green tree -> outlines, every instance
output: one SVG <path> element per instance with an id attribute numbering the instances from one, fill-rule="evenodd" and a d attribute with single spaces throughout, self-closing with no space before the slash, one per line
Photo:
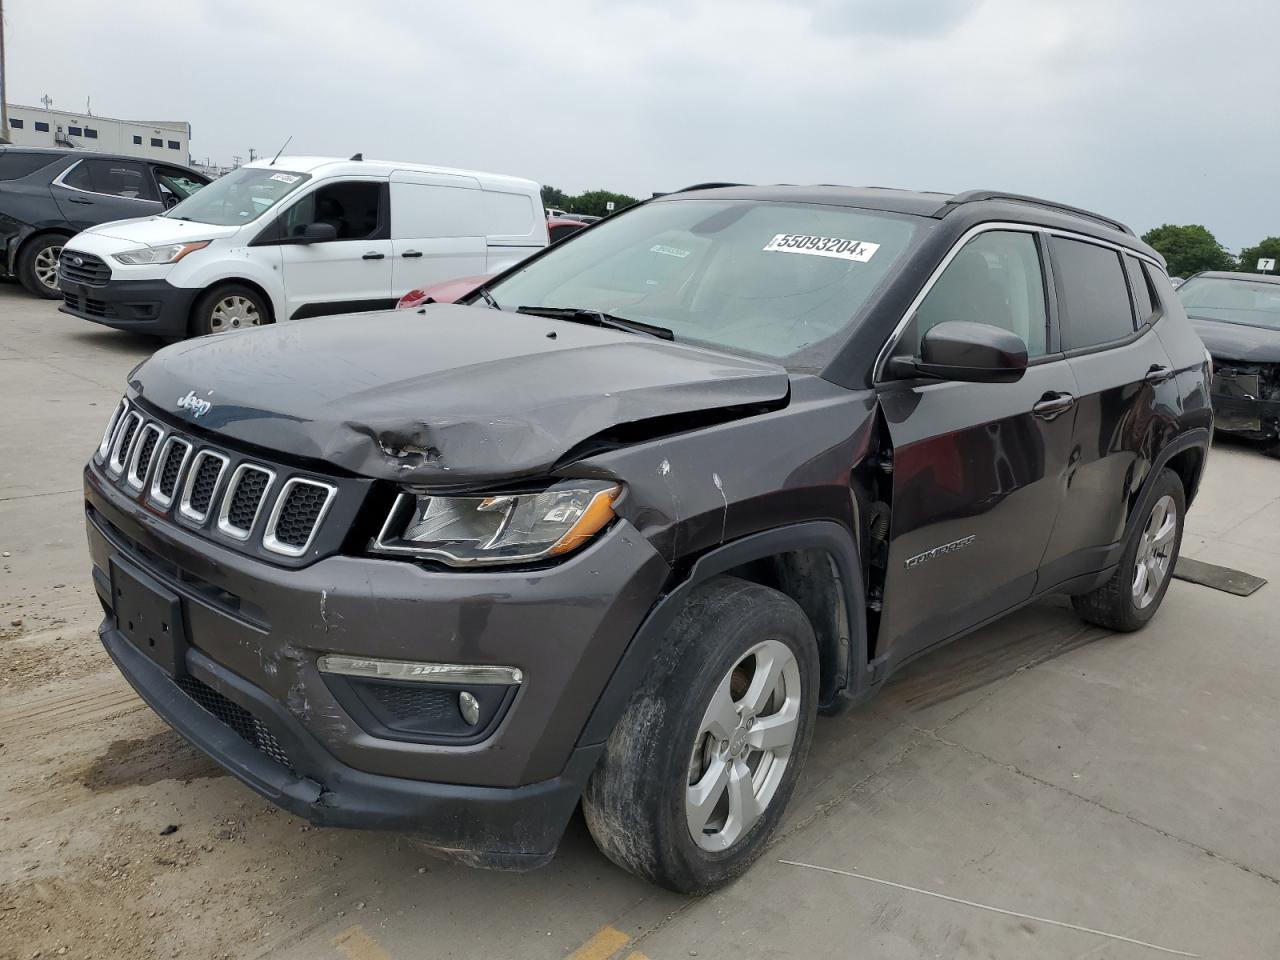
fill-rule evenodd
<path id="1" fill-rule="evenodd" d="M 1268 258 L 1280 261 L 1280 237 L 1268 237 L 1255 246 L 1246 248 L 1241 253 L 1237 269 L 1243 272 L 1257 272 L 1257 263 L 1260 258 Z"/>
<path id="2" fill-rule="evenodd" d="M 542 200 L 544 207 L 568 210 L 570 201 L 574 199 L 567 195 L 563 191 L 549 185 L 545 185 L 541 188 Z"/>
<path id="3" fill-rule="evenodd" d="M 1235 265 L 1235 259 L 1221 245 L 1207 228 L 1201 225 L 1176 225 L 1166 224 L 1149 231 L 1141 238 L 1165 257 L 1170 276 L 1187 277 L 1198 272 L 1208 270 L 1231 270 Z"/>
<path id="4" fill-rule="evenodd" d="M 562 208 L 570 212 L 598 216 L 604 216 L 608 214 L 607 203 L 612 200 L 616 206 L 613 212 L 617 212 L 636 203 L 636 198 L 630 196 L 601 189 L 585 192 L 575 197 L 566 198 L 568 206 Z"/>

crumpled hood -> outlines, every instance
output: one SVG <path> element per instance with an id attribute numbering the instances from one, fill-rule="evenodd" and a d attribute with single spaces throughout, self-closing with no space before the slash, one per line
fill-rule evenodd
<path id="1" fill-rule="evenodd" d="M 1193 327 L 1213 357 L 1260 363 L 1280 363 L 1280 330 L 1191 317 Z"/>
<path id="2" fill-rule="evenodd" d="M 155 246 L 183 242 L 190 240 L 210 240 L 232 236 L 240 230 L 242 226 L 220 226 L 166 217 L 152 216 L 150 217 L 110 222 L 92 227 L 84 231 L 80 236 L 91 235 L 127 241 L 135 245 Z"/>
<path id="3" fill-rule="evenodd" d="M 483 479 L 535 475 L 548 469 L 575 445 L 611 428 L 657 417 L 783 402 L 788 397 L 790 378 L 782 366 L 627 333 L 479 307 L 434 304 L 423 312 L 407 310 L 297 321 L 176 344 L 161 350 L 132 373 L 131 390 L 169 415 L 237 441 L 298 457 L 318 459 L 357 474 L 414 483 L 461 484 Z M 181 400 L 191 393 L 211 405 L 197 417 L 204 404 Z"/>

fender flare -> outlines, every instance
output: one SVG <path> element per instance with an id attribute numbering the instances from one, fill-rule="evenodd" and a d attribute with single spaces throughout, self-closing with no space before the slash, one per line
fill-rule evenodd
<path id="1" fill-rule="evenodd" d="M 1200 448 L 1203 456 L 1202 466 L 1192 486 L 1186 492 L 1186 500 L 1188 507 L 1196 495 L 1203 473 L 1203 465 L 1207 463 L 1211 445 L 1212 435 L 1210 429 L 1197 427 L 1180 434 L 1164 446 L 1156 456 L 1144 479 L 1141 487 L 1133 499 L 1134 506 L 1144 502 L 1157 478 L 1175 456 L 1189 449 Z M 1139 522 L 1145 522 L 1145 518 L 1138 517 L 1141 511 L 1131 510 L 1126 525 L 1116 558 L 1132 535 L 1134 526 Z"/>
<path id="2" fill-rule="evenodd" d="M 848 650 L 849 675 L 837 697 L 860 693 L 870 684 L 867 663 L 868 645 L 861 563 L 853 534 L 840 523 L 825 520 L 804 522 L 753 534 L 718 547 L 699 557 L 693 564 L 687 577 L 655 604 L 628 645 L 601 694 L 579 738 L 577 746 L 599 745 L 608 739 L 631 696 L 640 683 L 672 624 L 692 590 L 705 581 L 748 562 L 802 549 L 825 551 L 833 560 L 842 583 L 849 627 Z"/>

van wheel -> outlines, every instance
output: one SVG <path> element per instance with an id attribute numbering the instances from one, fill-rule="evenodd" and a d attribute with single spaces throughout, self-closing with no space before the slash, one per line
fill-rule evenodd
<path id="1" fill-rule="evenodd" d="M 200 297 L 194 309 L 190 326 L 192 336 L 199 336 L 228 333 L 239 329 L 272 323 L 268 307 L 263 298 L 256 290 L 240 284 L 228 284 L 210 290 Z"/>
<path id="2" fill-rule="evenodd" d="M 1101 587 L 1087 594 L 1072 598 L 1075 609 L 1085 620 L 1118 631 L 1134 631 L 1141 628 L 1154 616 L 1168 588 L 1179 553 L 1185 514 L 1185 495 L 1181 479 L 1172 470 L 1164 469 L 1140 507 L 1145 514 L 1142 524 L 1135 531 L 1124 551 L 1115 574 Z"/>
<path id="3" fill-rule="evenodd" d="M 28 292 L 45 299 L 60 299 L 62 295 L 58 287 L 57 272 L 58 260 L 67 239 L 60 235 L 52 234 L 36 238 L 26 243 L 19 252 L 15 266 L 19 280 Z"/>
<path id="4" fill-rule="evenodd" d="M 681 893 L 704 894 L 739 876 L 762 853 L 794 789 L 810 745 L 816 713 L 819 673 L 817 645 L 809 621 L 797 603 L 778 591 L 735 578 L 719 576 L 694 590 L 613 732 L 582 798 L 585 818 L 595 842 L 607 857 L 628 871 Z"/>

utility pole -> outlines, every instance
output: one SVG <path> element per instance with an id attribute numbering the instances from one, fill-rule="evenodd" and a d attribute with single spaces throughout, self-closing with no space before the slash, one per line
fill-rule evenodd
<path id="1" fill-rule="evenodd" d="M 10 134 L 7 111 L 7 86 L 5 68 L 4 10 L 3 5 L 3 0 L 0 0 L 0 143 L 10 143 Z"/>

